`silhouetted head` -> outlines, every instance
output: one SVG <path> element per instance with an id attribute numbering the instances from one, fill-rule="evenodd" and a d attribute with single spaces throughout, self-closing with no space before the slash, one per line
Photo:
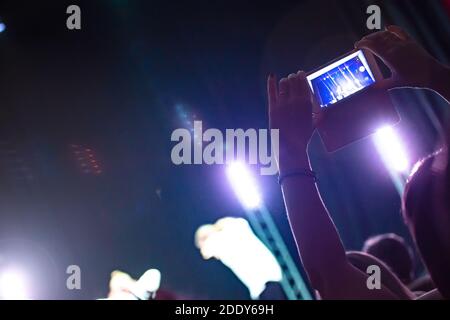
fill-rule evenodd
<path id="1" fill-rule="evenodd" d="M 381 279 L 382 285 L 391 291 L 398 299 L 402 299 L 409 300 L 414 298 L 413 294 L 407 289 L 407 286 L 403 285 L 400 279 L 392 271 L 385 263 L 376 257 L 367 253 L 358 251 L 347 251 L 346 254 L 348 260 L 352 265 L 363 273 L 367 273 L 369 269 L 368 268 L 375 265 L 380 268 Z"/>
<path id="2" fill-rule="evenodd" d="M 412 251 L 403 238 L 393 233 L 385 234 L 374 236 L 366 240 L 363 249 L 363 251 L 374 256 L 384 262 L 397 276 L 404 284 L 408 285 L 413 280 L 414 272 L 414 264 Z"/>
<path id="3" fill-rule="evenodd" d="M 450 172 L 448 164 L 448 155 L 447 150 L 441 150 L 419 162 L 415 167 L 406 185 L 403 197 L 403 214 L 405 222 L 408 226 L 422 258 L 434 282 L 441 293 L 445 298 L 450 299 L 450 186 Z"/>

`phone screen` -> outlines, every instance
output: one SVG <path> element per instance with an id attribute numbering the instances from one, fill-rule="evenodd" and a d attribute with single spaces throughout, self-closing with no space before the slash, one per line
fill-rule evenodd
<path id="1" fill-rule="evenodd" d="M 322 108 L 330 106 L 375 83 L 375 79 L 372 72 L 362 51 L 358 50 L 330 64 L 323 68 L 308 75 L 307 80 L 319 104 Z"/>

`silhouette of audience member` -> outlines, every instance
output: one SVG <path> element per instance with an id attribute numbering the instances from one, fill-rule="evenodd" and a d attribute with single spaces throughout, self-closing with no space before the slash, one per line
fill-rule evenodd
<path id="1" fill-rule="evenodd" d="M 403 200 L 403 217 L 413 237 L 433 282 L 436 286 L 439 293 L 448 300 L 450 298 L 450 205 L 448 176 L 449 166 L 447 148 L 445 148 L 428 157 L 417 164 L 410 177 L 405 188 Z"/>
<path id="2" fill-rule="evenodd" d="M 397 276 L 384 262 L 380 260 L 376 257 L 361 251 L 348 251 L 346 254 L 347 258 L 351 265 L 355 267 L 362 272 L 366 274 L 368 269 L 376 264 L 380 269 L 380 273 L 382 276 L 380 280 L 382 285 L 391 291 L 394 295 L 400 299 L 410 299 L 414 297 L 414 293 L 406 286 L 403 283 Z"/>
<path id="3" fill-rule="evenodd" d="M 362 251 L 376 257 L 377 258 L 385 263 L 389 268 L 405 285 L 409 285 L 414 280 L 414 258 L 412 250 L 403 238 L 393 233 L 386 234 L 383 234 L 371 237 L 365 241 Z"/>

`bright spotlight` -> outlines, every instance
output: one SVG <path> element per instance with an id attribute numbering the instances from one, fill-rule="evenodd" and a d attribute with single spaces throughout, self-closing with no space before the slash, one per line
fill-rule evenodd
<path id="1" fill-rule="evenodd" d="M 410 169 L 410 166 L 408 158 L 400 139 L 393 129 L 387 126 L 378 130 L 374 136 L 374 142 L 378 151 L 384 162 L 387 167 L 392 170 L 405 173 Z"/>
<path id="2" fill-rule="evenodd" d="M 235 162 L 227 166 L 227 175 L 236 195 L 242 204 L 246 209 L 255 209 L 259 207 L 261 203 L 261 198 L 256 185 L 250 173 L 243 163 Z"/>
<path id="3" fill-rule="evenodd" d="M 7 270 L 1 274 L 0 279 L 0 295 L 1 299 L 8 300 L 24 300 L 28 298 L 26 287 L 26 283 L 25 278 L 23 274 L 17 271 L 13 270 Z"/>
<path id="4" fill-rule="evenodd" d="M 6 30 L 6 25 L 4 23 L 0 22 L 0 33 L 1 33 Z"/>

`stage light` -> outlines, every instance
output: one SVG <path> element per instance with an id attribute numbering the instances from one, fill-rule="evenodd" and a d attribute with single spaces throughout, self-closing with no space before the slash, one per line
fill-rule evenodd
<path id="1" fill-rule="evenodd" d="M 26 279 L 24 275 L 20 272 L 15 270 L 8 270 L 3 272 L 0 276 L 0 295 L 1 299 L 8 300 L 23 300 L 28 299 L 26 284 Z"/>
<path id="2" fill-rule="evenodd" d="M 6 25 L 4 23 L 0 22 L 0 33 L 1 33 L 6 30 Z"/>
<path id="3" fill-rule="evenodd" d="M 258 208 L 261 204 L 261 198 L 256 185 L 250 173 L 243 163 L 235 162 L 228 165 L 227 170 L 227 175 L 236 195 L 240 201 L 243 206 L 247 209 L 254 209 Z"/>
<path id="4" fill-rule="evenodd" d="M 376 147 L 386 166 L 390 169 L 395 171 L 404 173 L 408 172 L 410 168 L 410 164 L 406 153 L 399 137 L 394 130 L 390 127 L 386 126 L 387 127 L 383 127 L 376 132 L 374 136 L 374 142 Z"/>

